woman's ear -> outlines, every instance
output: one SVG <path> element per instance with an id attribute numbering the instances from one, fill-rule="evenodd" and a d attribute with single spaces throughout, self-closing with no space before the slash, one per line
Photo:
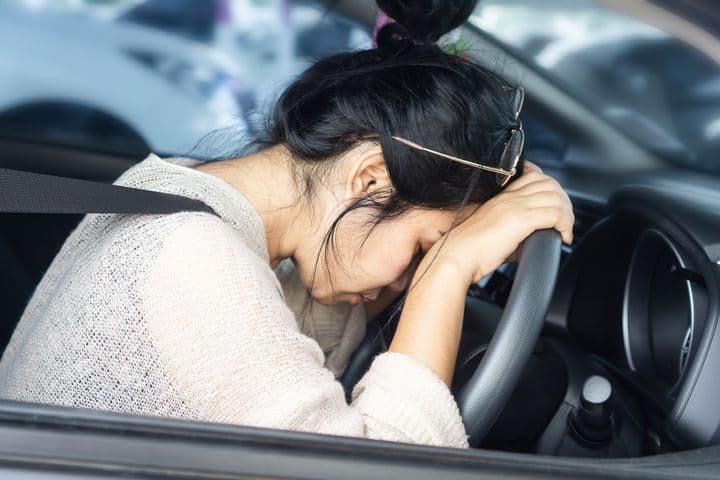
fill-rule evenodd
<path id="1" fill-rule="evenodd" d="M 357 154 L 351 162 L 347 178 L 347 187 L 352 198 L 358 198 L 368 194 L 376 190 L 388 187 L 391 183 L 380 145 L 373 142 L 366 148 L 358 149 Z"/>

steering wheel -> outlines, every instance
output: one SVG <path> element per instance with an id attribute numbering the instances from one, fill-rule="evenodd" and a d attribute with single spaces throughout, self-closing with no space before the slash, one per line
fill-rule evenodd
<path id="1" fill-rule="evenodd" d="M 540 335 L 550 303 L 558 273 L 561 248 L 561 240 L 558 232 L 550 229 L 533 232 L 521 245 L 516 276 L 500 321 L 486 352 L 476 371 L 463 387 L 457 397 L 463 421 L 471 446 L 477 446 L 489 431 L 509 399 L 517 384 Z"/>

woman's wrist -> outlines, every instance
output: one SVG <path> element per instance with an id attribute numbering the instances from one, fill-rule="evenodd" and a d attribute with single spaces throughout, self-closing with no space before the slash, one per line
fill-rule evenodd
<path id="1" fill-rule="evenodd" d="M 412 285 L 414 285 L 425 276 L 430 275 L 437 275 L 457 284 L 463 288 L 468 288 L 473 282 L 474 274 L 469 267 L 470 262 L 455 257 L 448 253 L 444 253 L 442 250 L 436 253 L 430 252 L 419 265 L 413 278 Z M 442 246 L 443 250 L 448 246 Z"/>

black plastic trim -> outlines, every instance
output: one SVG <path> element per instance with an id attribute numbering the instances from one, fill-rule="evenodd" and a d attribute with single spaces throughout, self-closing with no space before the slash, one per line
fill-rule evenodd
<path id="1" fill-rule="evenodd" d="M 720 472 L 720 447 L 630 460 L 574 459 L 480 450 L 446 449 L 349 438 L 235 426 L 197 423 L 149 417 L 133 417 L 101 412 L 3 402 L 0 409 L 0 469 L 20 468 L 70 471 L 101 474 L 105 476 L 140 475 L 158 478 L 234 478 L 373 479 L 506 478 L 675 478 L 681 474 L 687 478 L 712 478 Z"/>

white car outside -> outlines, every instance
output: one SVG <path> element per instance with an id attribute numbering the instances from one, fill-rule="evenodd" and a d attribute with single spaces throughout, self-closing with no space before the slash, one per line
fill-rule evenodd
<path id="1" fill-rule="evenodd" d="M 232 125 L 238 133 L 248 128 L 240 100 L 252 101 L 238 83 L 240 68 L 230 57 L 205 45 L 139 25 L 109 21 L 71 12 L 32 11 L 0 5 L 0 119 L 5 112 L 19 110 L 43 102 L 52 102 L 75 105 L 105 114 L 125 124 L 142 139 L 152 151 L 169 154 L 188 154 L 200 139 L 210 131 Z"/>

